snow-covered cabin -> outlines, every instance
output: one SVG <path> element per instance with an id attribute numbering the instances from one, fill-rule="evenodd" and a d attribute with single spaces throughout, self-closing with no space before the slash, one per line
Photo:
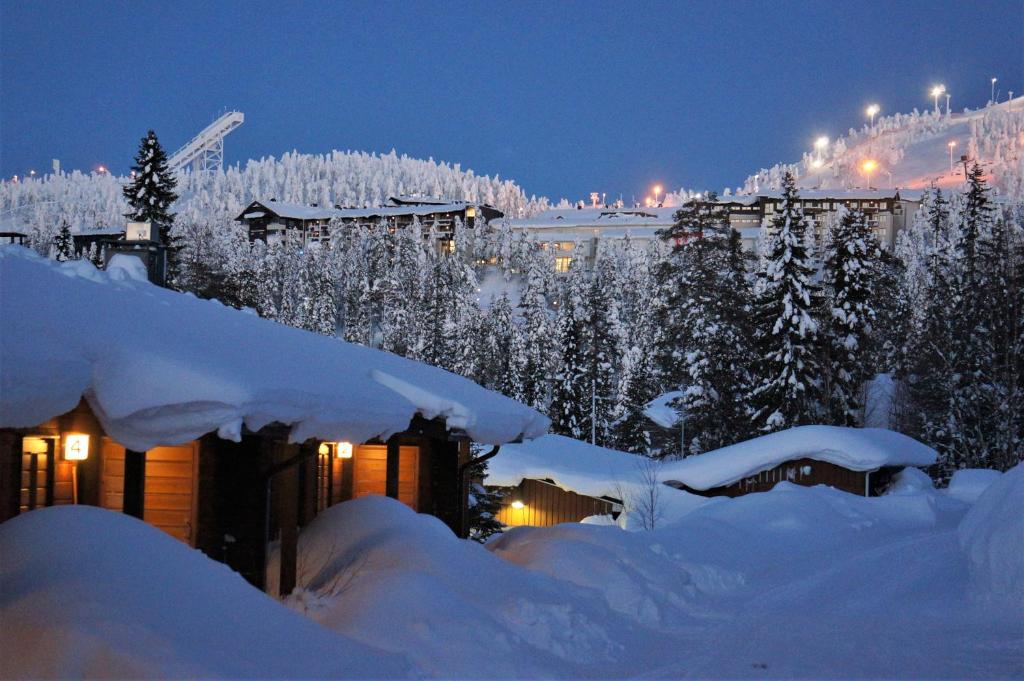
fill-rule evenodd
<path id="1" fill-rule="evenodd" d="M 637 464 L 641 459 L 635 455 L 601 447 L 560 435 L 549 434 L 531 441 L 505 446 L 489 463 L 484 485 L 491 488 L 501 488 L 505 492 L 497 519 L 507 526 L 548 526 L 568 522 L 578 522 L 590 516 L 616 516 L 622 511 L 623 495 L 629 490 L 637 472 Z"/>
<path id="2" fill-rule="evenodd" d="M 670 485 L 701 496 L 736 496 L 769 490 L 782 481 L 808 486 L 823 484 L 855 494 L 871 496 L 883 491 L 895 473 L 907 466 L 928 466 L 935 463 L 937 455 L 934 449 L 906 435 L 880 428 L 853 428 L 819 425 L 808 425 L 769 434 L 699 455 L 665 463 L 660 476 Z"/>
<path id="3" fill-rule="evenodd" d="M 465 534 L 465 471 L 472 441 L 495 445 L 538 437 L 546 431 L 549 420 L 535 411 L 452 373 L 387 353 L 284 326 L 220 304 L 153 286 L 126 255 L 100 272 L 85 260 L 57 264 L 16 245 L 0 248 L 0 522 L 42 506 L 87 504 L 135 515 L 235 569 L 255 585 L 263 587 L 268 543 L 281 542 L 281 591 L 292 590 L 298 530 L 327 506 L 350 498 L 373 494 L 387 495 L 443 520 L 457 533 Z"/>

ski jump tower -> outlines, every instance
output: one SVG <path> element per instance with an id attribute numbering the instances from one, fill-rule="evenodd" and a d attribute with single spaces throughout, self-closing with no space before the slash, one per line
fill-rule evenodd
<path id="1" fill-rule="evenodd" d="M 236 111 L 226 112 L 173 154 L 168 161 L 168 166 L 171 171 L 182 171 L 191 166 L 193 171 L 201 173 L 223 171 L 223 159 L 224 137 L 244 122 L 244 113 Z"/>

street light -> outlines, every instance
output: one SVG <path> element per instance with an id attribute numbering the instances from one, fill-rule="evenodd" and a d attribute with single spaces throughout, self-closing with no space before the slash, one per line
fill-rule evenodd
<path id="1" fill-rule="evenodd" d="M 994 88 L 997 81 L 997 77 L 992 77 L 991 80 L 991 90 L 990 101 L 995 104 L 995 97 Z"/>
<path id="2" fill-rule="evenodd" d="M 653 187 L 654 199 L 655 206 L 658 202 L 658 196 L 662 191 L 662 187 L 659 183 Z"/>
<path id="3" fill-rule="evenodd" d="M 817 138 L 814 144 L 814 146 L 819 152 L 824 150 L 828 146 L 829 142 L 829 138 L 826 136 L 822 136 Z"/>
<path id="4" fill-rule="evenodd" d="M 953 169 L 953 151 L 957 144 L 955 140 L 948 141 L 949 155 L 950 172 L 952 173 Z"/>
<path id="5" fill-rule="evenodd" d="M 931 94 L 934 99 L 934 104 L 936 113 L 940 112 L 939 111 L 939 106 L 938 99 L 946 90 L 945 86 L 940 84 L 935 86 L 931 89 Z"/>
<path id="6" fill-rule="evenodd" d="M 867 159 L 862 163 L 861 168 L 862 171 L 866 176 L 868 180 L 869 189 L 871 189 L 871 176 L 878 167 L 878 162 L 872 159 Z"/>
<path id="7" fill-rule="evenodd" d="M 107 168 L 103 165 L 99 165 L 101 166 L 98 166 L 97 171 L 98 173 L 103 174 L 107 172 Z"/>
<path id="8" fill-rule="evenodd" d="M 868 106 L 865 112 L 870 119 L 871 123 L 870 124 L 873 129 L 874 123 L 874 118 L 880 111 L 880 106 L 876 104 L 873 104 Z"/>

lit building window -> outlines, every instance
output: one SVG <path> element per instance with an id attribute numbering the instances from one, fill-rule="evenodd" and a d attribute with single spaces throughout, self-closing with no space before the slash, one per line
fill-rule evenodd
<path id="1" fill-rule="evenodd" d="M 561 273 L 568 272 L 570 268 L 572 261 L 572 257 L 566 256 L 560 256 L 555 258 L 555 272 Z"/>

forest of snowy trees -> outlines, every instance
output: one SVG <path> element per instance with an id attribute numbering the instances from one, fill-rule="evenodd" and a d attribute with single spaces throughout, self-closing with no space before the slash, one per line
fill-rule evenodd
<path id="1" fill-rule="evenodd" d="M 513 181 L 477 175 L 461 166 L 416 159 L 394 153 L 384 154 L 336 151 L 321 155 L 286 153 L 280 157 L 249 161 L 242 167 L 228 167 L 222 174 L 179 173 L 177 191 L 180 197 L 173 207 L 180 220 L 191 222 L 227 223 L 254 199 L 275 199 L 297 203 L 364 207 L 383 205 L 390 195 L 416 194 L 491 204 L 511 217 L 525 217 L 547 208 L 547 199 L 528 197 Z M 127 179 L 104 173 L 73 172 L 0 183 L 0 223 L 25 233 L 43 254 L 63 222 L 74 232 L 123 226 L 128 208 L 122 189 Z"/>
<path id="2" fill-rule="evenodd" d="M 685 204 L 663 239 L 641 247 L 627 240 L 603 243 L 592 263 L 578 253 L 567 273 L 555 274 L 554 253 L 533 238 L 499 223 L 478 229 L 456 228 L 454 253 L 439 249 L 429 226 L 394 231 L 382 228 L 337 229 L 332 244 L 303 249 L 252 242 L 238 225 L 179 220 L 173 231 L 182 247 L 177 255 L 175 286 L 304 329 L 391 351 L 457 372 L 548 413 L 556 432 L 610 447 L 655 456 L 692 455 L 771 431 L 809 423 L 863 424 L 869 380 L 882 373 L 897 385 L 888 423 L 940 449 L 939 480 L 961 467 L 1008 468 L 1019 459 L 1024 439 L 1024 313 L 1022 208 L 995 204 L 977 167 L 963 196 L 929 192 L 913 226 L 900 235 L 895 254 L 881 249 L 863 213 L 846 211 L 820 243 L 793 200 L 797 192 L 792 177 L 784 178 L 784 206 L 768 229 L 759 258 L 743 251 L 725 216 L 706 203 Z M 684 416 L 682 433 L 659 429 L 642 413 L 649 400 L 669 391 L 682 392 L 674 405 Z"/>

